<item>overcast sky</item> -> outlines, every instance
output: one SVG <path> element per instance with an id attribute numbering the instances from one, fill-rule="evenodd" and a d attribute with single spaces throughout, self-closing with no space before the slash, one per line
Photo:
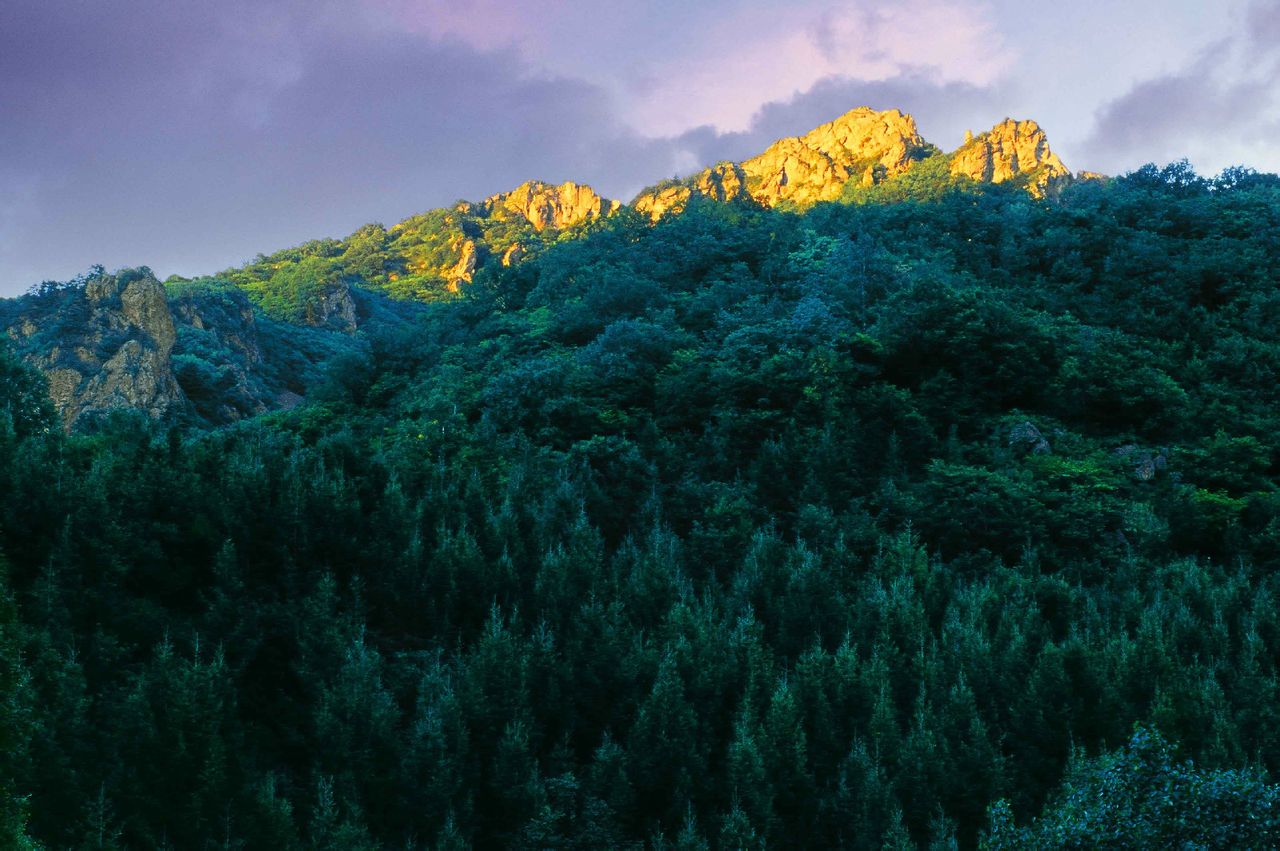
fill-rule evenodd
<path id="1" fill-rule="evenodd" d="M 1028 0 L 295 0 L 3 0 L 0 4 L 0 294 L 14 294 L 43 279 L 65 279 L 91 266 L 151 265 L 160 275 L 210 273 L 309 238 L 346 235 L 368 221 L 392 222 L 460 198 L 479 199 L 529 179 L 578 180 L 625 201 L 646 184 L 726 158 L 744 158 L 779 136 L 801 133 L 858 105 L 914 113 L 925 137 L 945 150 L 1007 116 L 1039 120 L 1068 167 L 1112 173 L 1186 157 L 1205 174 L 1235 163 L 1280 172 L 1280 0 L 1073 0 L 1069 3 Z"/>

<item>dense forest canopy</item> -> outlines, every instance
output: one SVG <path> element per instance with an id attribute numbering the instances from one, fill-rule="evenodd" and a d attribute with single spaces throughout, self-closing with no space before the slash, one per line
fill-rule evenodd
<path id="1" fill-rule="evenodd" d="M 797 213 L 701 201 L 654 224 L 619 214 L 512 267 L 487 266 L 469 287 L 334 360 L 303 406 L 214 430 L 188 430 L 121 413 L 71 436 L 56 427 L 39 377 L 9 354 L 0 365 L 0 831 L 54 848 L 627 848 L 1272 847 L 1280 841 L 1280 635 L 1280 178 L 1237 169 L 1209 181 L 1178 164 L 1070 186 L 1056 201 L 1035 201 L 1016 188 L 921 181 Z M 386 276 L 386 235 L 368 231 L 361 263 Z M 341 265 L 354 255 L 347 243 L 296 261 Z"/>

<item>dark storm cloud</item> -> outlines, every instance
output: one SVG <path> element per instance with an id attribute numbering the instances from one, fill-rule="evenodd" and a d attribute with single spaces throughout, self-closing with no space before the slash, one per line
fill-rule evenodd
<path id="1" fill-rule="evenodd" d="M 205 5 L 135 1 L 126 14 L 122 4 L 52 3 L 31 11 L 7 11 L 0 27 L 0 139 L 0 292 L 11 293 L 43 277 L 66 277 L 96 261 L 110 266 L 147 263 L 162 271 L 207 272 L 308 237 L 345 234 L 367 220 L 392 220 L 457 199 L 500 191 L 532 177 L 638 184 L 644 175 L 669 171 L 670 146 L 637 140 L 618 120 L 604 91 L 581 81 L 536 76 L 516 58 L 385 29 L 374 20 L 340 16 L 328 6 L 301 3 L 218 5 L 218 15 L 204 13 Z"/>
<path id="2" fill-rule="evenodd" d="M 751 157 L 778 137 L 802 133 L 858 105 L 916 113 L 926 136 L 944 148 L 954 148 L 965 125 L 985 115 L 997 121 L 992 90 L 959 83 L 941 83 L 922 70 L 877 83 L 830 77 L 788 100 L 763 106 L 745 132 L 720 133 L 706 126 L 669 138 L 647 138 L 629 128 L 613 95 L 599 85 L 533 70 L 514 49 L 490 51 L 405 30 L 376 4 L 329 0 L 223 0 L 217 3 L 160 0 L 52 0 L 0 8 L 0 294 L 13 294 L 43 278 L 66 278 L 99 261 L 109 267 L 149 264 L 160 273 L 205 274 L 305 239 L 345 235 L 367 221 L 389 222 L 461 198 L 480 198 L 530 179 L 582 181 L 623 200 L 662 177 L 688 172 L 722 159 Z"/>
<path id="3" fill-rule="evenodd" d="M 941 124 L 984 103 L 985 91 L 958 84 L 937 85 L 920 75 L 876 84 L 829 79 L 789 101 L 764 106 L 747 132 L 722 134 L 705 127 L 671 139 L 645 139 L 625 127 L 605 91 L 582 81 L 538 76 L 512 55 L 411 35 L 323 4 L 263 3 L 206 6 L 134 0 L 129 12 L 120 4 L 53 3 L 6 15 L 0 48 L 0 104 L 6 117 L 0 131 L 0 291 L 12 293 L 43 277 L 67 277 L 97 261 L 113 266 L 148 263 L 161 272 L 206 273 L 303 239 L 348 233 L 367 220 L 391 221 L 463 197 L 481 197 L 531 178 L 584 181 L 625 199 L 656 179 L 723 159 L 749 157 L 780 136 L 801 133 L 859 104 L 916 110 Z"/>
<path id="4" fill-rule="evenodd" d="M 1097 112 L 1093 132 L 1082 146 L 1099 167 L 1117 173 L 1150 161 L 1162 162 L 1191 156 L 1217 167 L 1246 160 L 1250 152 L 1274 137 L 1274 128 L 1280 115 L 1274 91 L 1280 84 L 1280 4 L 1266 0 L 1250 5 L 1240 29 L 1233 37 L 1211 44 L 1179 71 L 1139 81 L 1125 94 L 1103 105 Z"/>
<path id="5" fill-rule="evenodd" d="M 778 138 L 802 134 L 856 107 L 867 106 L 880 110 L 897 109 L 915 116 L 925 138 L 947 151 L 959 146 L 965 129 L 984 130 L 1005 117 L 1000 111 L 1003 93 L 996 88 L 956 82 L 940 82 L 925 71 L 908 71 L 900 76 L 881 81 L 869 81 L 835 78 L 822 79 L 809 90 L 786 101 L 767 104 L 757 111 L 747 132 L 718 134 L 707 127 L 685 134 L 681 141 L 692 150 L 700 161 L 711 162 L 724 159 L 740 160 L 753 155 Z"/>

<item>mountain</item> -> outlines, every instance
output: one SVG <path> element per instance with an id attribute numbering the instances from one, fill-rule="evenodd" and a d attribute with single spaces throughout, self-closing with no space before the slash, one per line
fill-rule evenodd
<path id="1" fill-rule="evenodd" d="M 633 201 L 633 207 L 655 219 L 668 211 L 681 209 L 692 194 L 723 201 L 748 198 L 770 208 L 785 204 L 800 206 L 838 199 L 851 179 L 868 186 L 898 177 L 918 161 L 937 152 L 919 135 L 914 118 L 896 110 L 877 112 L 863 106 L 800 137 L 779 140 L 757 156 L 739 163 L 722 163 L 691 178 L 644 191 Z"/>
<path id="2" fill-rule="evenodd" d="M 634 207 L 655 220 L 668 211 L 682 209 L 692 195 L 725 201 L 748 198 L 764 206 L 804 208 L 820 202 L 840 199 L 855 187 L 865 189 L 891 183 L 926 161 L 947 163 L 950 175 L 980 183 L 1021 182 L 1036 198 L 1060 191 L 1071 179 L 1070 173 L 1049 147 L 1046 135 L 1035 122 L 1006 120 L 978 138 L 970 136 L 959 150 L 947 156 L 920 136 L 914 118 L 897 110 L 878 112 L 862 106 L 800 137 L 779 140 L 757 156 L 739 163 L 721 163 L 687 179 L 664 183 L 644 191 L 632 202 Z"/>
<path id="3" fill-rule="evenodd" d="M 117 276 L 100 275 L 87 280 L 82 287 L 54 288 L 18 302 L 16 315 L 10 315 L 10 332 L 19 350 L 48 377 L 50 395 L 66 427 L 76 426 L 87 413 L 114 408 L 134 408 L 159 418 L 180 411 L 186 402 L 175 378 L 171 355 L 178 336 L 163 288 L 152 276 L 125 274 Z"/>
<path id="4" fill-rule="evenodd" d="M 48 375 L 53 398 L 67 428 L 114 408 L 136 408 L 156 417 L 185 417 L 204 424 L 222 424 L 296 403 L 334 355 L 360 345 L 353 335 L 370 322 L 400 321 L 413 312 L 412 303 L 449 300 L 484 271 L 529 261 L 563 240 L 585 237 L 615 216 L 635 216 L 652 223 L 685 209 L 692 198 L 801 211 L 821 202 L 861 201 L 998 184 L 1015 185 L 1037 198 L 1056 196 L 1073 180 L 1036 122 L 1007 120 L 948 155 L 923 139 L 911 115 L 860 107 L 801 136 L 782 139 L 742 163 L 720 163 L 686 179 L 662 183 L 641 192 L 629 205 L 603 197 L 585 184 L 531 181 L 479 202 L 461 202 L 412 217 L 389 228 L 371 223 L 343 240 L 321 239 L 270 254 L 213 276 L 156 282 L 149 272 L 98 275 L 73 287 L 46 287 L 43 295 L 19 299 L 0 311 L 0 323 L 28 360 Z M 279 345 L 263 345 L 264 334 Z"/>
<path id="5" fill-rule="evenodd" d="M 777 148 L 790 188 L 801 161 L 846 180 L 834 202 L 687 199 L 681 213 L 652 217 L 570 188 L 537 185 L 402 228 L 370 227 L 203 279 L 158 281 L 145 269 L 101 271 L 0 304 L 14 342 L 0 345 L 0 848 L 479 849 L 841 849 L 1280 848 L 1280 382 L 1280 177 L 1235 168 L 1206 180 L 1181 162 L 1108 180 L 1060 180 L 1034 127 L 1015 123 L 946 154 L 868 143 L 851 133 Z M 471 240 L 477 262 L 460 298 L 418 279 L 433 303 L 388 295 L 407 253 L 434 238 Z M 46 396 L 51 376 L 64 386 L 62 418 Z M 718 172 L 722 183 L 748 179 L 743 166 Z"/>
<path id="6" fill-rule="evenodd" d="M 1002 183 L 1019 180 L 1036 198 L 1056 194 L 1073 179 L 1071 173 L 1050 149 L 1046 133 L 1033 121 L 1017 121 L 1007 119 L 979 137 L 969 136 L 962 147 L 950 156 L 950 173 L 981 183 Z"/>
<path id="7" fill-rule="evenodd" d="M 5 327 L 13 348 L 47 377 L 50 396 L 65 428 L 71 429 L 95 422 L 104 414 L 117 409 L 139 410 L 155 418 L 214 427 L 296 404 L 318 382 L 324 365 L 340 354 L 357 350 L 364 344 L 355 332 L 369 323 L 384 330 L 404 321 L 417 309 L 412 302 L 396 302 L 379 293 L 348 285 L 321 288 L 312 313 L 295 322 L 273 318 L 254 305 L 244 291 L 219 280 L 159 282 L 147 267 L 108 274 L 101 268 L 64 285 L 46 284 L 23 297 L 0 302 L 0 327 Z"/>
<path id="8" fill-rule="evenodd" d="M 903 187 L 921 171 L 930 192 L 1002 183 L 1026 189 L 1035 197 L 1054 196 L 1073 180 L 1036 122 L 1007 120 L 947 155 L 921 137 L 914 118 L 897 110 L 879 112 L 862 106 L 802 136 L 778 140 L 759 155 L 738 163 L 720 163 L 685 179 L 662 182 L 639 193 L 629 205 L 602 197 L 590 187 L 572 182 L 556 185 L 533 181 L 480 202 L 462 202 L 415 216 L 389 228 L 370 224 L 344 240 L 319 240 L 263 257 L 219 276 L 237 284 L 270 312 L 283 318 L 307 318 L 307 286 L 318 281 L 345 281 L 381 290 L 395 297 L 430 301 L 450 298 L 482 271 L 530 259 L 560 240 L 585 235 L 611 216 L 638 214 L 653 222 L 669 211 L 681 211 L 693 196 L 723 202 L 754 203 L 769 208 L 804 209 L 821 202 L 891 198 L 899 190 L 914 194 L 920 187 Z"/>

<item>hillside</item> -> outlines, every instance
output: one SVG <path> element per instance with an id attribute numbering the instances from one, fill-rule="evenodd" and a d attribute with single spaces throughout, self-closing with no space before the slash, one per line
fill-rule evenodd
<path id="1" fill-rule="evenodd" d="M 651 217 L 601 204 L 526 206 L 543 188 L 456 217 L 542 235 L 519 262 L 482 264 L 455 296 L 423 305 L 384 299 L 370 277 L 337 281 L 287 322 L 252 282 L 228 281 L 217 317 L 194 281 L 166 284 L 174 350 L 194 354 L 198 338 L 248 364 L 253 349 L 224 329 L 253 321 L 356 343 L 320 359 L 305 403 L 212 429 L 182 429 L 128 410 L 65 434 L 37 373 L 12 355 L 0 355 L 0 545 L 12 594 L 0 593 L 0 738 L 3 815 L 49 846 L 310 848 L 1271 847 L 1279 843 L 1280 665 L 1280 178 L 1237 169 L 1206 180 L 1181 163 L 1105 181 L 1061 179 L 1033 129 L 1021 123 L 947 154 L 928 154 L 882 184 L 851 167 L 838 204 L 728 203 L 691 190 L 680 214 Z M 102 352 L 160 352 L 171 340 L 153 279 L 133 271 L 30 297 L 7 322 L 50 304 L 35 333 L 65 340 L 102 326 Z M 354 263 L 351 240 L 289 263 Z"/>
<path id="2" fill-rule="evenodd" d="M 241 267 L 190 280 L 173 276 L 160 287 L 146 267 L 111 277 L 101 269 L 72 282 L 43 284 L 25 299 L 0 304 L 0 324 L 25 358 L 48 376 L 55 405 L 67 427 L 78 427 L 111 410 L 142 409 L 159 418 L 216 426 L 298 403 L 332 358 L 364 345 L 356 332 L 398 323 L 415 311 L 410 303 L 453 300 L 477 278 L 535 258 L 556 243 L 588 237 L 612 217 L 653 221 L 685 209 L 691 198 L 801 211 L 821 202 L 878 203 L 925 199 L 997 185 L 1024 190 L 1036 198 L 1055 197 L 1073 181 L 1036 122 L 1007 120 L 948 155 L 921 138 L 911 115 L 861 107 L 800 137 L 780 140 L 743 163 L 722 163 L 685 180 L 663 183 L 640 193 L 629 206 L 602 197 L 585 184 L 529 182 L 480 202 L 463 202 L 416 216 L 388 228 L 370 223 L 344 240 L 322 239 L 260 257 Z M 145 318 L 126 303 L 132 299 L 148 306 Z"/>

